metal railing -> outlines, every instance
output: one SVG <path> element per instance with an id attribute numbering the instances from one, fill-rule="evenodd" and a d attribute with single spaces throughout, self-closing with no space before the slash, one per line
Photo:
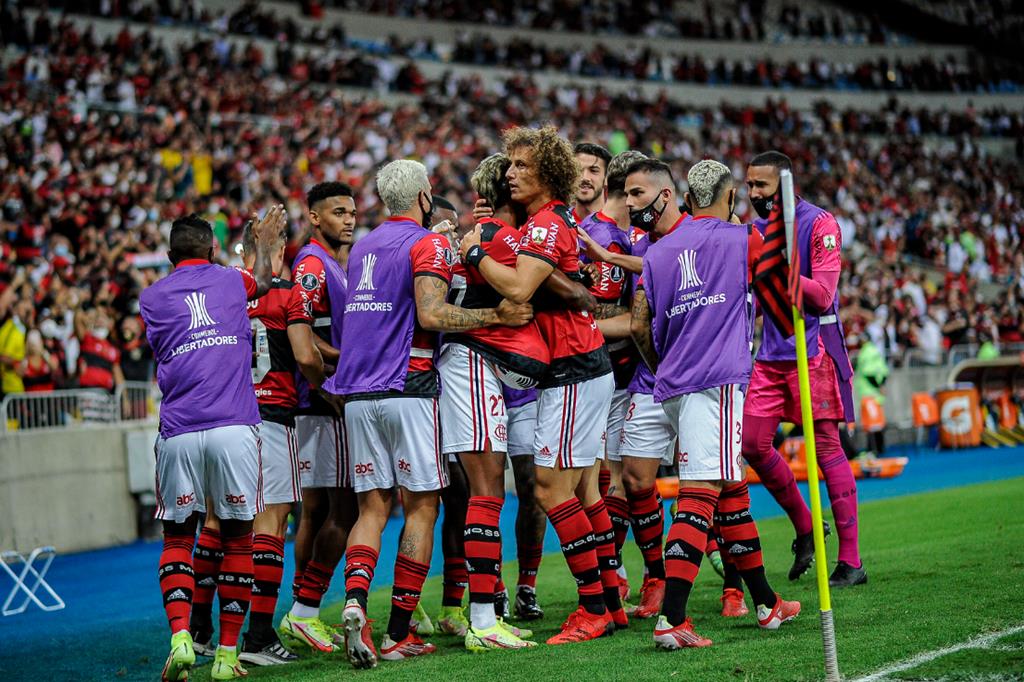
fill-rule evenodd
<path id="1" fill-rule="evenodd" d="M 3 422 L 1 431 L 32 430 L 124 422 L 153 420 L 157 418 L 160 394 L 155 384 L 144 382 L 124 382 L 112 393 L 95 389 L 77 389 L 9 394 L 0 403 L 0 416 Z"/>

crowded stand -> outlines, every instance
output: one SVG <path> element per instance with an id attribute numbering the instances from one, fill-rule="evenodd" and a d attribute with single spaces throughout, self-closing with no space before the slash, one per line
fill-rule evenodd
<path id="1" fill-rule="evenodd" d="M 387 158 L 403 152 L 423 158 L 439 192 L 456 200 L 464 228 L 472 224 L 467 179 L 476 157 L 494 144 L 494 132 L 516 120 L 560 120 L 572 139 L 613 139 L 667 159 L 677 171 L 713 152 L 738 167 L 753 149 L 777 147 L 792 154 L 803 193 L 833 207 L 851 254 L 877 254 L 878 260 L 855 260 L 841 292 L 852 303 L 851 346 L 863 331 L 898 362 L 907 348 L 927 348 L 929 359 L 941 357 L 936 345 L 1021 339 L 1022 209 L 1013 197 L 1021 184 L 1019 165 L 986 155 L 971 138 L 999 127 L 1005 135 L 1021 136 L 1020 115 L 971 113 L 971 118 L 898 109 L 874 113 L 834 111 L 824 102 L 816 113 L 790 111 L 782 101 L 756 108 L 693 108 L 666 100 L 646 101 L 584 88 L 542 92 L 527 78 L 514 78 L 488 89 L 480 79 L 420 80 L 416 104 L 387 104 L 371 97 L 350 102 L 309 84 L 350 85 L 351 68 L 305 70 L 301 63 L 278 59 L 278 73 L 265 73 L 256 49 L 237 50 L 204 40 L 172 51 L 141 33 L 124 32 L 103 44 L 71 25 L 36 21 L 29 31 L 34 49 L 6 61 L 3 85 L 3 261 L 3 314 L 25 335 L 25 358 L 5 370 L 5 390 L 75 386 L 114 387 L 116 365 L 127 380 L 148 380 L 153 370 L 137 318 L 138 292 L 167 271 L 164 253 L 170 217 L 195 211 L 211 218 L 224 261 L 231 259 L 246 207 L 272 197 L 287 204 L 295 242 L 301 240 L 302 192 L 310 177 L 347 180 L 360 192 L 361 225 L 373 225 L 382 210 L 363 178 Z M 948 268 L 955 286 L 907 285 L 923 278 L 902 257 Z M 975 301 L 976 282 L 998 282 L 1008 287 L 999 301 Z M 937 148 L 923 148 L 918 133 L 958 134 Z M 880 146 L 859 144 L 860 133 L 888 133 L 894 137 Z M 751 216 L 747 202 L 740 200 L 740 215 Z M 964 316 L 966 324 L 949 324 L 950 316 Z M 389 139 L 391 129 L 403 131 L 400 139 Z"/>

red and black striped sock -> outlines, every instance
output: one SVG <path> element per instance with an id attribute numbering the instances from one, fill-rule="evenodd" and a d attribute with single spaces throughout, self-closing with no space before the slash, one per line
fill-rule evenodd
<path id="1" fill-rule="evenodd" d="M 469 501 L 464 532 L 464 550 L 469 577 L 470 603 L 494 604 L 496 584 L 500 575 L 501 551 L 500 517 L 503 501 L 500 497 L 472 496 Z"/>
<path id="2" fill-rule="evenodd" d="M 231 648 L 235 647 L 250 605 L 253 583 L 254 568 L 253 559 L 253 537 L 251 533 L 235 537 L 223 537 L 224 557 L 218 577 L 218 593 L 220 608 L 220 623 L 219 646 Z"/>
<path id="3" fill-rule="evenodd" d="M 393 641 L 400 642 L 408 636 L 411 616 L 420 600 L 422 587 L 429 570 L 429 564 L 418 562 L 400 553 L 396 557 L 395 574 L 391 600 L 392 606 L 387 631 Z"/>
<path id="4" fill-rule="evenodd" d="M 578 498 L 574 497 L 550 509 L 547 514 L 557 534 L 570 571 L 576 581 L 580 605 L 591 613 L 600 614 L 605 612 L 602 583 L 596 552 L 593 528 Z"/>
<path id="5" fill-rule="evenodd" d="M 324 595 L 329 587 L 333 572 L 332 568 L 324 564 L 314 561 L 310 561 L 303 573 L 302 583 L 295 601 L 305 606 L 318 609 L 321 604 Z"/>
<path id="6" fill-rule="evenodd" d="M 537 576 L 543 553 L 543 546 L 534 544 L 517 544 L 518 572 L 517 586 L 524 586 L 536 589 Z"/>
<path id="7" fill-rule="evenodd" d="M 191 535 L 171 535 L 165 534 L 163 540 L 163 549 L 161 555 L 158 575 L 165 610 L 172 634 L 189 628 L 190 611 L 195 587 L 195 579 L 192 562 L 193 546 L 196 539 Z"/>
<path id="8" fill-rule="evenodd" d="M 603 590 L 604 602 L 609 611 L 615 612 L 622 608 L 618 588 L 619 583 L 617 572 L 619 565 L 614 542 L 614 531 L 603 500 L 585 509 L 586 514 L 593 529 L 595 541 L 595 551 L 597 556 Z"/>
<path id="9" fill-rule="evenodd" d="M 253 542 L 254 581 L 252 591 L 250 620 L 248 631 L 260 642 L 266 642 L 273 634 L 273 619 L 278 599 L 284 566 L 284 539 L 268 534 L 255 534 Z"/>
<path id="10" fill-rule="evenodd" d="M 465 557 L 447 557 L 444 562 L 442 607 L 461 607 L 465 591 L 469 580 Z"/>
<path id="11" fill-rule="evenodd" d="M 609 469 L 602 466 L 599 472 L 599 477 L 598 481 L 599 487 L 599 493 L 603 499 L 607 496 L 611 481 L 611 472 Z"/>
<path id="12" fill-rule="evenodd" d="M 304 567 L 297 566 L 293 577 L 292 588 L 292 592 L 293 600 L 297 600 L 299 592 L 301 588 L 304 570 Z"/>
<path id="13" fill-rule="evenodd" d="M 665 547 L 666 590 L 662 608 L 662 612 L 672 626 L 681 624 L 686 619 L 686 606 L 693 583 L 697 576 L 707 543 L 707 539 L 719 492 L 711 489 L 692 487 L 681 487 L 678 496 L 677 512 L 671 525 Z"/>
<path id="14" fill-rule="evenodd" d="M 776 597 L 768 582 L 765 574 L 758 530 L 749 510 L 750 504 L 749 490 L 746 481 L 728 485 L 722 490 L 716 514 L 716 522 L 721 532 L 723 554 L 728 554 L 748 587 L 754 604 L 772 606 L 776 603 Z"/>
<path id="15" fill-rule="evenodd" d="M 643 557 L 648 574 L 651 578 L 664 579 L 666 574 L 662 550 L 663 522 L 663 508 L 656 489 L 654 486 L 627 496 L 631 521 L 635 539 Z"/>
<path id="16" fill-rule="evenodd" d="M 614 542 L 617 560 L 621 566 L 622 561 L 621 554 L 623 546 L 631 524 L 628 502 L 624 497 L 606 496 L 604 499 L 605 506 L 614 531 Z"/>
<path id="17" fill-rule="evenodd" d="M 368 594 L 373 578 L 379 555 L 378 551 L 364 545 L 349 546 L 346 552 L 345 580 L 346 600 L 355 599 L 366 609 Z"/>
<path id="18" fill-rule="evenodd" d="M 223 557 L 222 539 L 218 530 L 203 527 L 196 544 L 193 559 L 193 565 L 195 573 L 195 591 L 193 599 L 192 618 L 204 625 L 212 626 L 212 606 L 217 587 L 217 577 Z"/>
<path id="19" fill-rule="evenodd" d="M 719 514 L 717 508 L 713 520 L 711 532 L 709 535 L 709 553 L 713 541 L 720 554 L 723 565 L 723 591 L 727 589 L 737 589 L 743 592 L 743 585 L 741 577 L 731 556 L 728 551 L 721 551 L 725 544 L 721 534 L 721 528 L 718 524 Z M 724 493 L 724 492 L 719 495 L 719 510 Z"/>

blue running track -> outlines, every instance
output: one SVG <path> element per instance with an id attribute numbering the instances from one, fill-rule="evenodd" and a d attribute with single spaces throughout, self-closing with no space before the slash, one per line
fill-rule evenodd
<path id="1" fill-rule="evenodd" d="M 170 640 L 155 576 L 161 544 L 138 542 L 127 546 L 56 557 L 48 579 L 68 605 L 64 610 L 45 614 L 34 607 L 19 616 L 0 618 L 0 678 L 16 680 L 43 677 L 53 680 L 157 680 Z M 863 502 L 971 484 L 1024 476 L 1024 447 L 997 449 L 980 449 L 952 452 L 926 452 L 913 456 L 903 475 L 892 479 L 867 479 L 859 482 L 859 500 Z M 400 526 L 394 519 L 386 528 L 375 585 L 390 585 Z M 756 519 L 780 515 L 780 509 L 761 485 L 751 486 L 752 510 Z M 517 498 L 509 496 L 501 519 L 504 537 L 512 537 Z M 278 617 L 284 613 L 292 576 L 291 551 L 289 547 Z M 342 580 L 334 581 L 325 603 L 342 599 Z M 439 543 L 435 543 L 432 573 L 439 573 L 442 565 Z M 0 599 L 4 599 L 12 584 L 7 575 L 0 575 Z M 558 551 L 557 539 L 549 528 L 545 552 Z M 505 543 L 505 560 L 515 561 L 514 543 Z"/>

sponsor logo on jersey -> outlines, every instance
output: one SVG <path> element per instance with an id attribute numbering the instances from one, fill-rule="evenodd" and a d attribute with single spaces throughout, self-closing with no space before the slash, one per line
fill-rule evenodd
<path id="1" fill-rule="evenodd" d="M 356 288 L 357 291 L 374 291 L 373 272 L 377 258 L 376 254 L 368 253 L 363 256 L 362 261 L 360 278 Z"/>
<path id="2" fill-rule="evenodd" d="M 410 463 L 403 458 L 400 458 L 398 462 L 398 470 L 407 473 L 411 473 L 411 467 Z"/>
<path id="3" fill-rule="evenodd" d="M 225 495 L 225 501 L 229 504 L 237 505 L 238 504 L 246 504 L 246 499 L 245 495 L 234 495 L 229 493 Z"/>
<path id="4" fill-rule="evenodd" d="M 203 292 L 193 292 L 185 296 L 185 303 L 189 309 L 191 318 L 189 328 L 190 331 L 201 327 L 211 326 L 216 324 L 209 314 L 206 307 L 206 294 Z"/>
<path id="5" fill-rule="evenodd" d="M 374 470 L 373 463 L 357 463 L 354 467 L 354 471 L 355 475 L 359 476 L 374 475 Z"/>
<path id="6" fill-rule="evenodd" d="M 184 495 L 178 496 L 176 500 L 176 506 L 184 506 L 192 503 L 195 499 L 195 493 L 190 493 Z"/>

